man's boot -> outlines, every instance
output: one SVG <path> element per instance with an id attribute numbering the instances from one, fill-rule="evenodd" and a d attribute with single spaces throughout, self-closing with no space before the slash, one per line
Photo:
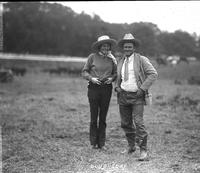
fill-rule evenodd
<path id="1" fill-rule="evenodd" d="M 139 143 L 140 151 L 140 156 L 138 160 L 141 161 L 146 161 L 150 158 L 148 158 L 147 147 L 147 136 L 142 139 L 144 140 L 139 140 L 138 145 Z"/>
<path id="2" fill-rule="evenodd" d="M 136 151 L 135 142 L 135 134 L 133 133 L 127 133 L 126 136 L 128 143 L 129 147 L 128 148 L 128 154 L 130 154 Z"/>
<path id="3" fill-rule="evenodd" d="M 128 154 L 131 154 L 136 151 L 136 147 L 134 146 L 129 146 L 128 150 Z"/>
<path id="4" fill-rule="evenodd" d="M 138 160 L 141 161 L 148 161 L 149 160 L 147 151 L 143 149 L 141 149 L 140 152 L 140 156 Z"/>

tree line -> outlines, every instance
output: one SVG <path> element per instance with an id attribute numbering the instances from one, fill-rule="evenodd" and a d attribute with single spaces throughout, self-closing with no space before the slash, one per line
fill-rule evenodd
<path id="1" fill-rule="evenodd" d="M 79 56 L 86 57 L 91 51 L 91 46 L 94 41 L 96 41 L 97 37 L 101 35 L 106 34 L 117 40 L 121 39 L 125 33 L 130 32 L 138 39 L 141 41 L 141 47 L 137 50 L 147 56 L 174 55 L 200 57 L 200 38 L 194 34 L 192 35 L 182 30 L 178 30 L 172 33 L 161 31 L 156 24 L 145 22 L 137 22 L 130 24 L 125 23 L 123 24 L 118 24 L 105 22 L 97 15 L 91 16 L 82 12 L 81 14 L 77 14 L 70 8 L 57 3 L 37 2 L 9 2 L 3 4 L 3 25 L 4 47 L 4 52 L 17 53 L 42 54 L 53 55 L 58 55 Z"/>

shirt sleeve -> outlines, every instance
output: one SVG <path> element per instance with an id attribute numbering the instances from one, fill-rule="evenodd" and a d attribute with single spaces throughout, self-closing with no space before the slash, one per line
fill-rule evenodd
<path id="1" fill-rule="evenodd" d="M 92 60 L 93 58 L 92 54 L 90 55 L 89 56 L 82 70 L 82 77 L 85 79 L 90 81 L 92 77 L 90 73 L 91 68 L 92 64 Z"/>
<path id="2" fill-rule="evenodd" d="M 145 91 L 148 90 L 155 80 L 157 79 L 158 75 L 157 71 L 156 70 L 150 62 L 149 59 L 143 56 L 142 59 L 142 65 L 144 73 L 147 77 L 143 83 L 142 84 L 140 88 Z"/>

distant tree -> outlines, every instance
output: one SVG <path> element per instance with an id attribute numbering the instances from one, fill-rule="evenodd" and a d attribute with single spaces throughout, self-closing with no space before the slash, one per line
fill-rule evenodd
<path id="1" fill-rule="evenodd" d="M 191 36 L 191 35 L 186 32 L 185 32 L 178 30 L 179 31 L 175 31 L 173 35 L 174 37 L 175 42 L 176 52 L 178 52 L 179 55 L 184 56 L 190 56 L 194 55 L 194 51 L 196 46 L 195 38 Z"/>
<path id="2" fill-rule="evenodd" d="M 87 56 L 91 51 L 91 44 L 101 35 L 108 35 L 112 38 L 118 40 L 122 39 L 125 33 L 131 32 L 135 37 L 141 41 L 141 49 L 137 50 L 147 56 L 155 56 L 164 54 L 169 55 L 177 54 L 187 56 L 200 56 L 200 43 L 199 38 L 182 31 L 177 31 L 173 33 L 163 32 L 153 23 L 143 22 L 128 24 L 127 23 L 121 24 L 108 23 L 103 21 L 99 16 L 95 14 L 91 16 L 83 12 L 79 14 L 76 13 L 70 8 L 57 3 L 27 2 L 8 2 L 4 4 L 3 18 L 4 42 L 4 52 L 40 54 L 49 54 L 60 55 L 60 54 L 72 56 Z"/>
<path id="3" fill-rule="evenodd" d="M 174 47 L 173 38 L 172 34 L 171 34 L 167 32 L 164 32 L 160 33 L 157 37 L 157 39 L 159 43 L 160 46 L 161 44 L 161 49 L 160 54 L 171 55 L 175 54 L 174 53 L 174 49 L 173 51 Z"/>
<path id="4" fill-rule="evenodd" d="M 154 56 L 156 54 L 157 40 L 157 36 L 160 32 L 160 31 L 156 25 L 151 23 L 147 23 L 141 22 L 139 23 L 134 23 L 130 25 L 131 31 L 132 34 L 141 41 L 141 50 L 145 55 Z"/>
<path id="5" fill-rule="evenodd" d="M 199 38 L 198 36 L 197 41 L 195 52 L 195 56 L 199 59 L 197 60 L 200 60 L 200 36 Z"/>
<path id="6" fill-rule="evenodd" d="M 188 56 L 192 56 L 194 55 L 194 51 L 196 48 L 196 42 L 194 37 L 186 32 L 184 32 L 179 30 L 172 33 L 164 32 L 159 35 L 158 38 L 159 42 L 162 46 L 162 53 L 168 55 L 173 55 Z"/>

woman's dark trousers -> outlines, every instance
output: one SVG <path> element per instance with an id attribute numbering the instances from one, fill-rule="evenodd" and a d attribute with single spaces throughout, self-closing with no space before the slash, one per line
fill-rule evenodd
<path id="1" fill-rule="evenodd" d="M 108 110 L 111 97 L 112 93 L 112 84 L 106 84 L 102 85 L 92 84 L 90 83 L 88 86 L 88 96 L 90 107 L 90 117 L 91 115 L 90 124 L 90 141 L 91 145 L 99 145 L 97 146 L 101 148 L 105 145 L 106 133 L 106 118 Z"/>

